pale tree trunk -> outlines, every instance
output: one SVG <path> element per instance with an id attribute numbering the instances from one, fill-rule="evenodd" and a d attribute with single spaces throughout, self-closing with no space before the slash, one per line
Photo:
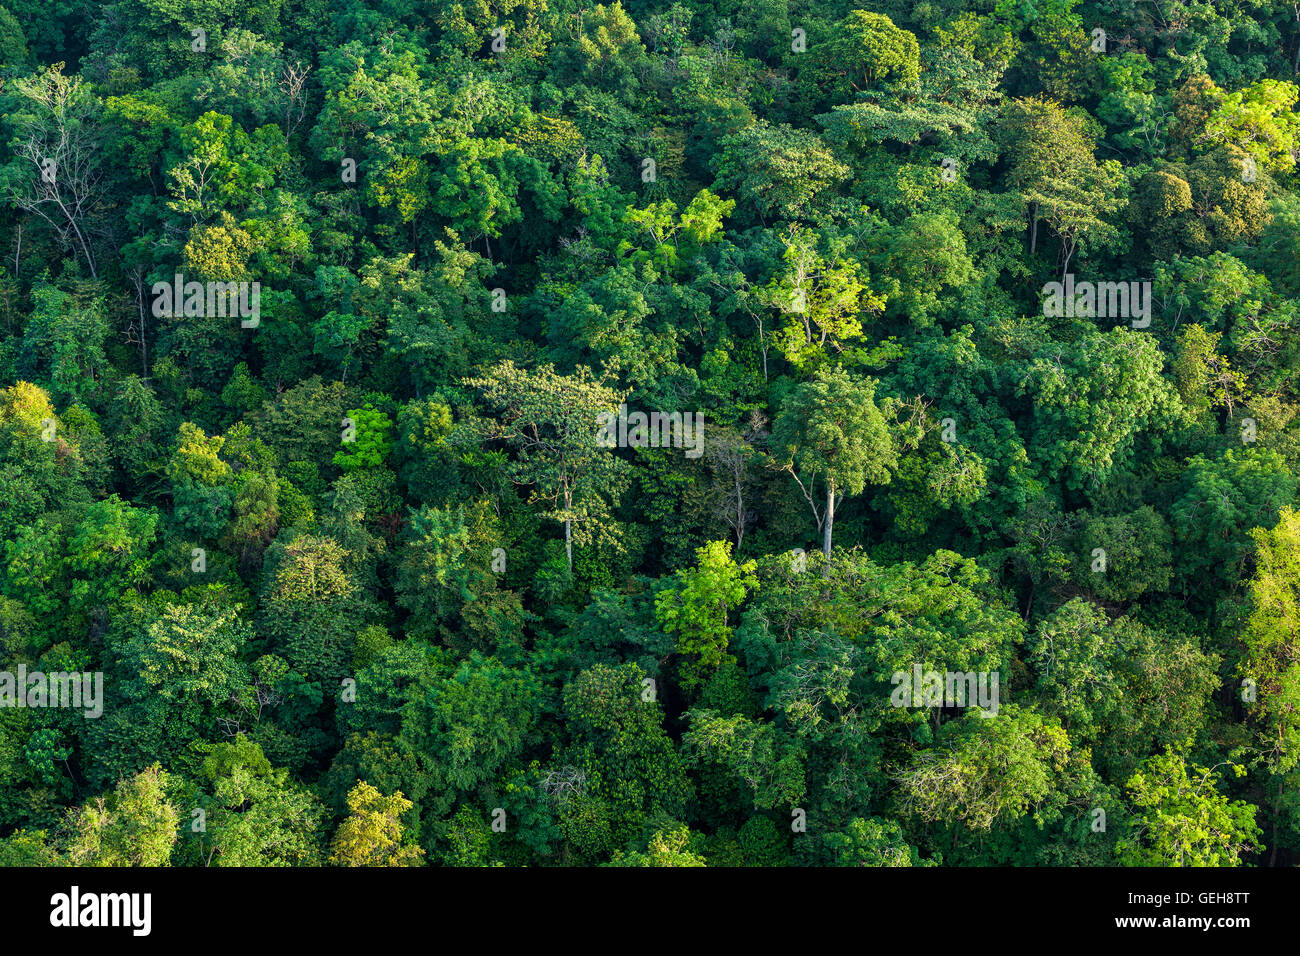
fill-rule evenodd
<path id="1" fill-rule="evenodd" d="M 736 553 L 739 554 L 744 535 L 745 512 L 743 488 L 741 480 L 743 474 L 737 470 L 734 474 L 734 484 L 736 499 L 736 521 L 735 525 L 736 547 Z"/>
<path id="2" fill-rule="evenodd" d="M 141 376 L 147 379 L 149 375 L 147 352 L 147 321 L 145 299 L 144 270 L 142 266 L 135 266 L 129 275 L 130 280 L 136 290 L 139 319 L 139 330 L 137 334 L 134 322 L 128 326 L 126 337 L 128 344 L 138 344 L 142 368 Z"/>
<path id="3" fill-rule="evenodd" d="M 1073 241 L 1062 239 L 1063 245 L 1064 261 L 1061 282 L 1064 283 L 1068 274 L 1068 268 L 1074 252 L 1077 247 L 1077 240 Z"/>
<path id="4" fill-rule="evenodd" d="M 1300 76 L 1300 42 L 1298 42 L 1296 54 L 1293 66 L 1293 73 Z M 1300 3 L 1293 3 L 1297 27 L 1300 27 Z"/>
<path id="5" fill-rule="evenodd" d="M 835 501 L 835 485 L 833 481 L 828 481 L 828 487 L 824 528 L 823 553 L 828 560 L 831 556 L 832 538 L 832 529 L 834 517 Z"/>
<path id="6" fill-rule="evenodd" d="M 569 573 L 571 574 L 573 569 L 572 524 L 571 514 L 572 506 L 572 491 L 566 490 L 564 494 L 565 510 L 566 514 L 565 525 L 565 543 L 567 563 Z"/>

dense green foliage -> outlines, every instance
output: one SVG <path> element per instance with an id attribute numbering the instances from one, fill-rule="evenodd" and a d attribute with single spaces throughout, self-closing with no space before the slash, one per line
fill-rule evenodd
<path id="1" fill-rule="evenodd" d="M 102 675 L 102 714 L 0 694 L 0 864 L 456 866 L 1284 865 L 1300 862 L 1300 511 L 1300 8 L 1291 0 L 876 0 L 634 0 L 592 5 L 571 0 L 114 0 L 93 4 L 0 0 L 0 671 Z M 972 676 L 967 696 L 944 695 L 952 674 Z"/>

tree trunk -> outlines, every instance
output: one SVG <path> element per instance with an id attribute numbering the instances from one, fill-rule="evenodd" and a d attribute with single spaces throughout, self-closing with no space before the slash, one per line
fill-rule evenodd
<path id="1" fill-rule="evenodd" d="M 63 202 L 56 197 L 55 202 L 63 212 L 74 232 L 81 246 L 91 272 L 92 280 L 97 281 L 98 277 L 93 254 L 74 217 L 67 209 Z"/>
<path id="2" fill-rule="evenodd" d="M 745 520 L 744 496 L 740 473 L 735 473 L 736 515 L 736 554 L 738 555 L 743 541 Z"/>
<path id="3" fill-rule="evenodd" d="M 572 487 L 566 484 L 563 488 L 562 497 L 566 517 L 564 521 L 565 533 L 565 545 L 568 570 L 571 575 L 573 568 L 572 523 L 572 507 L 573 492 Z"/>
<path id="4" fill-rule="evenodd" d="M 149 369 L 147 353 L 147 321 L 146 312 L 143 302 L 143 298 L 139 298 L 140 330 L 140 355 L 142 366 L 141 377 L 147 379 L 149 376 Z"/>
<path id="5" fill-rule="evenodd" d="M 823 553 L 828 560 L 831 556 L 832 538 L 832 527 L 834 518 L 835 498 L 835 486 L 833 481 L 828 481 L 828 489 L 824 530 Z"/>
<path id="6" fill-rule="evenodd" d="M 1078 243 L 1063 240 L 1064 262 L 1061 281 L 1064 285 L 1068 272 L 1069 264 L 1071 260 Z"/>

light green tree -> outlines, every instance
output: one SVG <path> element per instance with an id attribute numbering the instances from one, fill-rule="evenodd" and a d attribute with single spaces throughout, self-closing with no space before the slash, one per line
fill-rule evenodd
<path id="1" fill-rule="evenodd" d="M 822 367 L 810 381 L 800 384 L 783 404 L 773 430 L 772 440 L 774 464 L 793 477 L 812 511 L 818 531 L 823 534 L 823 554 L 830 557 L 835 510 L 846 494 L 858 495 L 868 483 L 887 484 L 891 477 L 889 469 L 896 464 L 896 451 L 883 416 L 874 401 L 875 382 L 855 379 L 840 368 Z M 818 503 L 816 485 L 819 480 L 825 487 L 824 505 Z"/>
<path id="2" fill-rule="evenodd" d="M 96 797 L 69 818 L 72 830 L 66 852 L 67 862 L 78 866 L 135 866 L 152 867 L 167 866 L 178 835 L 179 813 L 167 795 L 172 780 L 156 763 L 130 778 L 121 781 L 110 797 Z"/>
<path id="3" fill-rule="evenodd" d="M 1233 801 L 1218 791 L 1218 775 L 1214 770 L 1189 765 L 1181 752 L 1173 749 L 1148 759 L 1129 779 L 1126 784 L 1135 812 L 1129 831 L 1117 842 L 1116 851 L 1123 866 L 1240 866 L 1242 854 L 1260 850 L 1254 807 L 1243 801 Z M 1244 768 L 1229 765 L 1237 775 L 1245 774 Z"/>
<path id="4" fill-rule="evenodd" d="M 359 781 L 347 796 L 349 816 L 343 821 L 332 840 L 328 861 L 331 865 L 357 867 L 390 867 L 419 866 L 425 851 L 418 846 L 404 842 L 405 829 L 400 818 L 414 806 L 400 791 L 387 797 L 364 781 Z"/>
<path id="5" fill-rule="evenodd" d="M 731 632 L 728 620 L 729 613 L 743 602 L 748 592 L 757 587 L 756 562 L 752 560 L 739 564 L 731 556 L 731 542 L 713 541 L 696 550 L 697 567 L 677 571 L 676 583 L 656 596 L 655 614 L 664 630 L 677 636 L 677 652 L 688 656 L 686 685 L 693 687 L 707 678 L 721 664 Z"/>

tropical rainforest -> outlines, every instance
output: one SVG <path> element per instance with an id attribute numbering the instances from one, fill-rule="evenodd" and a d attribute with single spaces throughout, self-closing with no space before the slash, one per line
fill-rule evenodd
<path id="1" fill-rule="evenodd" d="M 1282 866 L 1300 863 L 1300 8 L 1291 0 L 0 0 L 0 866 Z"/>

